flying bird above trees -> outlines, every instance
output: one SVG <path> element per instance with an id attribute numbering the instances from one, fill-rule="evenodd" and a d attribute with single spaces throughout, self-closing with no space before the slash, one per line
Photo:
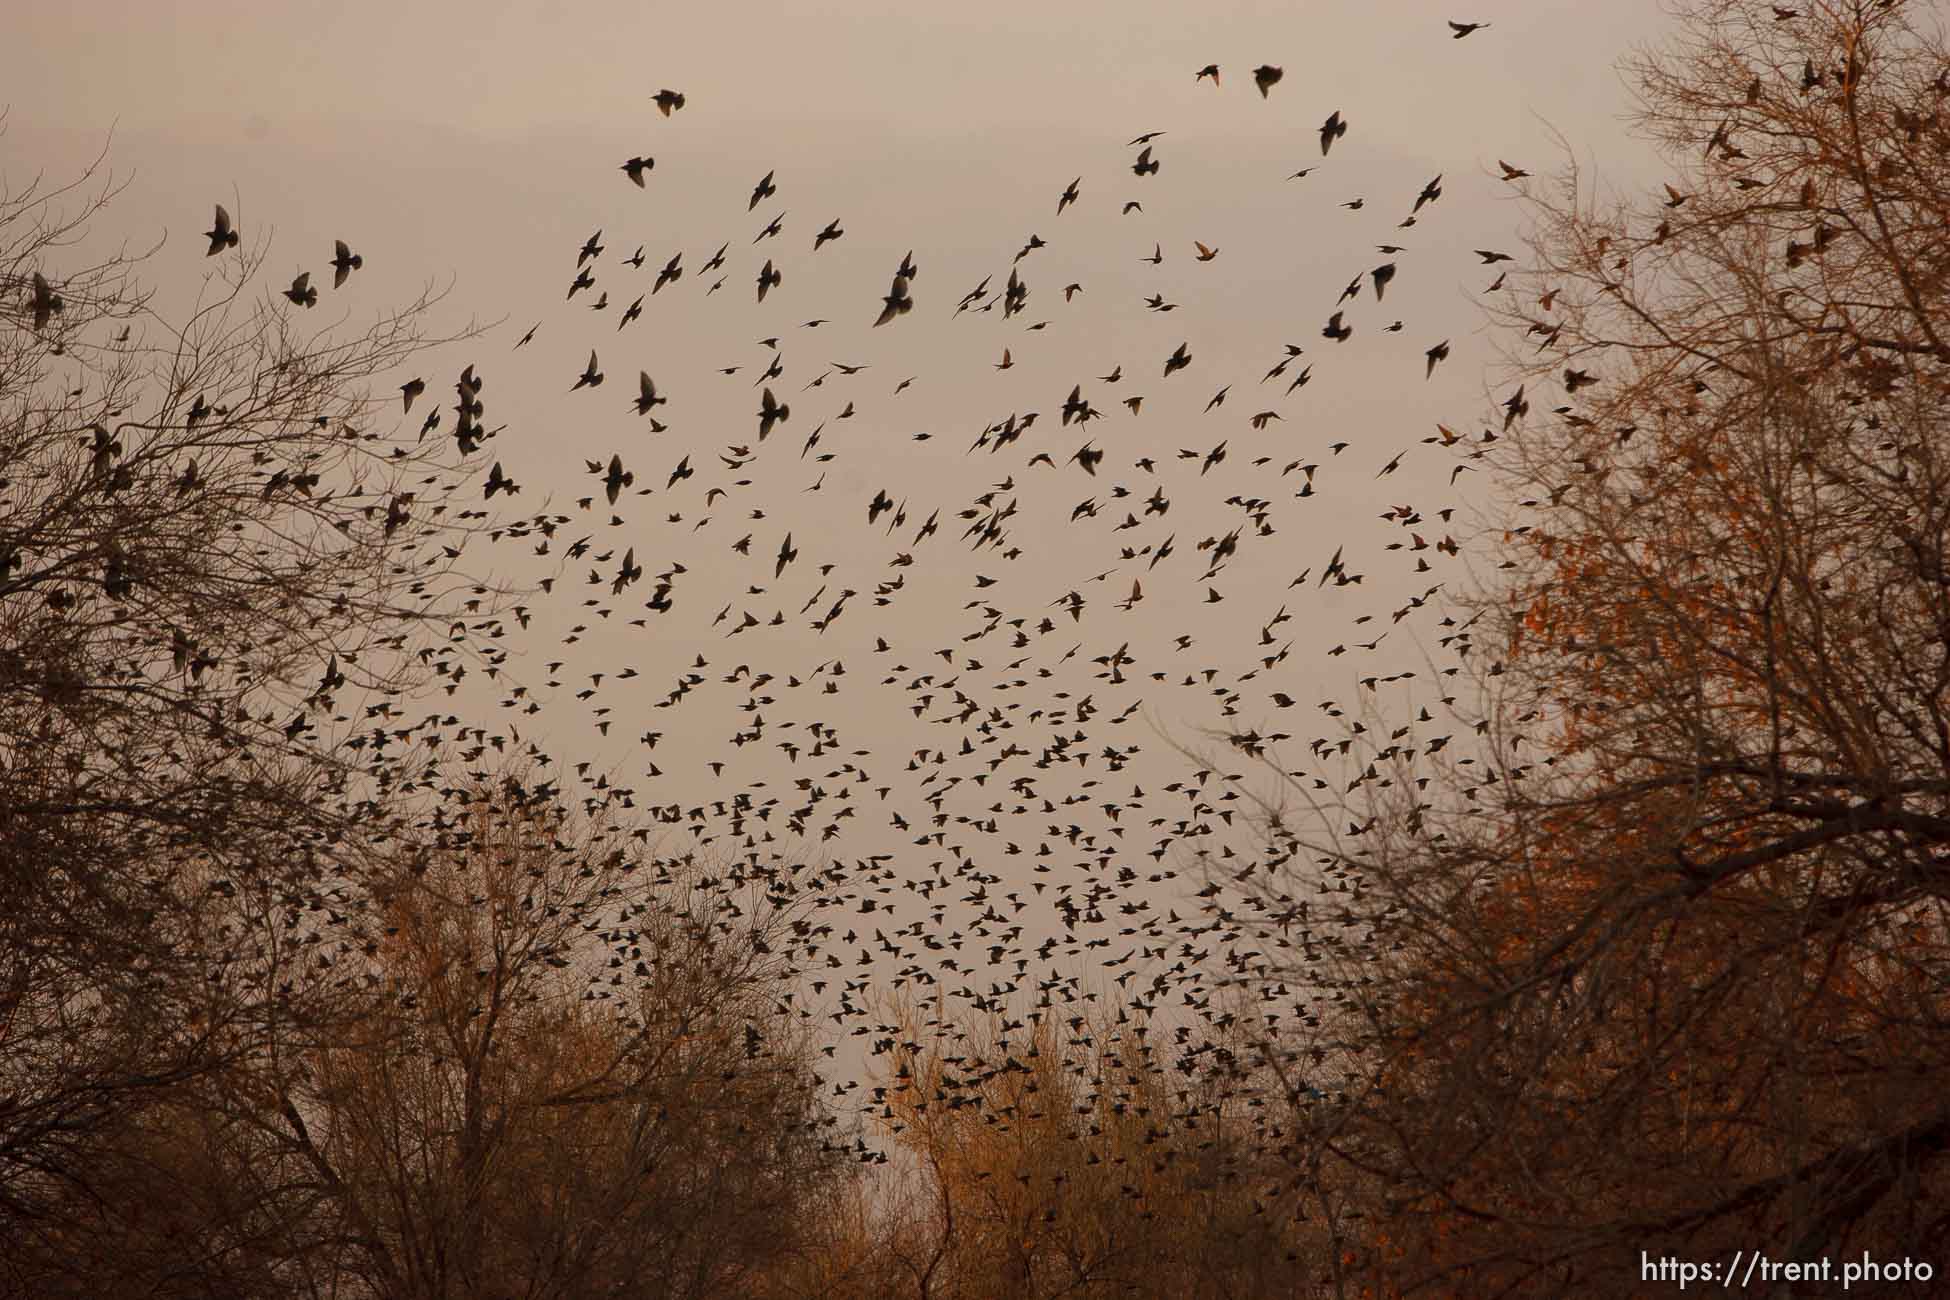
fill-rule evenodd
<path id="1" fill-rule="evenodd" d="M 619 454 L 613 454 L 608 464 L 604 479 L 604 483 L 608 504 L 615 506 L 622 489 L 634 483 L 634 473 L 624 468 Z"/>
<path id="2" fill-rule="evenodd" d="M 287 290 L 283 291 L 283 295 L 295 304 L 309 308 L 315 306 L 318 300 L 318 290 L 309 284 L 309 272 L 302 272 L 296 276 Z"/>
<path id="3" fill-rule="evenodd" d="M 790 413 L 790 406 L 778 403 L 771 389 L 767 386 L 762 393 L 761 409 L 758 414 L 759 424 L 759 441 L 764 441 L 776 423 L 788 420 Z"/>
<path id="4" fill-rule="evenodd" d="M 344 240 L 335 240 L 335 253 L 331 264 L 334 268 L 334 289 L 342 288 L 351 271 L 363 267 L 363 256 L 352 252 Z"/>
<path id="5" fill-rule="evenodd" d="M 1323 123 L 1319 131 L 1320 149 L 1323 157 L 1327 156 L 1334 142 L 1346 134 L 1347 124 L 1342 118 L 1340 112 L 1336 109 Z"/>
<path id="6" fill-rule="evenodd" d="M 748 212 L 755 210 L 757 204 L 776 193 L 776 187 L 774 183 L 775 169 L 766 173 L 752 190 L 748 204 Z"/>
<path id="7" fill-rule="evenodd" d="M 902 275 L 896 275 L 893 280 L 891 291 L 883 298 L 883 308 L 874 324 L 875 328 L 884 325 L 899 316 L 908 313 L 913 308 L 913 299 L 909 293 L 907 277 Z"/>
<path id="8" fill-rule="evenodd" d="M 639 396 L 635 399 L 634 406 L 637 415 L 648 415 L 655 406 L 667 403 L 668 399 L 658 394 L 655 383 L 646 371 L 640 371 L 640 387 Z"/>
<path id="9" fill-rule="evenodd" d="M 598 368 L 598 360 L 596 351 L 592 349 L 586 366 L 572 387 L 571 392 L 586 386 L 599 386 L 605 378 Z"/>
<path id="10" fill-rule="evenodd" d="M 223 205 L 219 204 L 215 206 L 215 215 L 212 229 L 205 233 L 210 242 L 205 256 L 215 255 L 227 248 L 235 248 L 239 242 L 239 235 L 232 223 L 231 217 Z"/>

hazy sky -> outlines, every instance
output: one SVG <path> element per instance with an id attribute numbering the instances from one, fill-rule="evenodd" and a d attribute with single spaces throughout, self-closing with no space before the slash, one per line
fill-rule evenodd
<path id="1" fill-rule="evenodd" d="M 690 803 L 737 786 L 813 775 L 858 811 L 823 850 L 844 858 L 911 842 L 947 774 L 982 772 L 1005 745 L 1025 747 L 958 810 L 978 816 L 1058 733 L 1159 752 L 1131 772 L 1031 770 L 1036 797 L 971 838 L 998 852 L 980 868 L 1019 882 L 1053 826 L 1109 833 L 1094 806 L 1059 801 L 1099 777 L 1096 799 L 1184 774 L 1145 719 L 1190 742 L 1236 690 L 1234 725 L 1322 735 L 1321 700 L 1355 703 L 1360 676 L 1420 668 L 1419 681 L 1378 702 L 1391 712 L 1429 702 L 1424 654 L 1439 607 L 1395 625 L 1390 612 L 1436 581 L 1464 582 L 1462 559 L 1422 576 L 1387 508 L 1406 503 L 1465 543 L 1471 475 L 1452 490 L 1448 454 L 1420 444 L 1438 421 L 1479 428 L 1493 354 L 1478 309 L 1493 274 L 1470 249 L 1521 251 L 1520 210 L 1494 172 L 1498 157 L 1545 175 L 1559 163 L 1552 127 L 1620 184 L 1658 175 L 1619 124 L 1628 103 L 1612 63 L 1665 21 L 1652 3 L 1487 0 L 1468 13 L 1422 3 L 826 3 L 812 5 L 149 3 L 15 5 L 0 56 L 9 113 L 0 169 L 14 190 L 40 170 L 65 180 L 113 138 L 107 166 L 133 182 L 95 233 L 100 242 L 169 240 L 144 272 L 170 303 L 196 291 L 212 203 L 228 204 L 248 239 L 273 238 L 268 273 L 322 277 L 335 236 L 362 252 L 366 266 L 306 323 L 361 322 L 430 281 L 456 283 L 438 323 L 506 322 L 424 370 L 440 400 L 469 360 L 487 380 L 488 423 L 509 428 L 485 453 L 525 487 L 514 513 L 550 507 L 572 516 L 537 575 L 588 534 L 593 558 L 567 565 L 511 667 L 548 705 L 525 729 L 559 757 L 635 775 L 651 757 L 667 772 L 644 799 Z M 648 576 L 684 564 L 674 611 L 634 628 L 650 577 L 606 621 L 587 608 L 593 560 L 632 545 Z M 968 549 L 957 512 L 1005 479 L 1018 560 Z M 754 427 L 763 336 L 779 336 L 790 419 L 760 448 Z M 1032 233 L 1048 242 L 1017 265 L 1033 292 L 1023 315 L 952 311 L 984 275 L 997 291 Z M 653 496 L 625 498 L 615 528 L 581 465 L 619 451 Z M 1390 259 L 1400 268 L 1381 305 L 1368 286 L 1345 308 L 1357 334 L 1343 346 L 1320 335 L 1344 285 Z M 915 311 L 881 330 L 871 328 L 895 266 L 913 249 Z M 966 452 L 985 425 L 1035 410 L 1041 422 L 1004 453 Z M 620 334 L 619 313 L 678 251 L 687 271 Z M 778 750 L 812 720 L 842 728 L 836 750 L 816 763 Z M 1341 545 L 1362 586 L 1286 589 Z M 658 436 L 628 406 L 640 368 L 670 397 Z M 596 289 L 564 303 L 580 243 L 603 229 Z M 1239 555 L 1209 581 L 1198 543 L 1244 526 Z M 766 704 L 720 678 L 740 662 L 778 675 Z M 710 679 L 675 709 L 654 707 L 700 653 Z M 1073 383 L 1105 416 L 1081 432 L 1057 422 Z M 1157 130 L 1158 176 L 1134 177 L 1128 138 Z M 1028 620 L 1032 646 L 1011 649 L 1007 625 L 975 641 L 991 609 Z M 908 503 L 904 527 L 865 526 L 876 490 Z M 825 635 L 806 626 L 845 587 L 860 593 Z M 608 381 L 596 392 L 567 393 L 594 346 Z M 1090 660 L 1124 643 L 1135 661 L 1115 685 Z M 710 295 L 697 269 L 728 241 L 724 288 Z M 1323 161 L 1316 131 L 1338 109 L 1351 127 Z M 1399 229 L 1418 190 L 1440 172 L 1443 197 Z M 1171 512 L 1116 530 L 1162 484 Z M 752 278 L 767 256 L 786 277 L 761 305 Z M 1269 538 L 1227 497 L 1271 501 Z M 1090 440 L 1108 456 L 1093 478 L 1066 460 Z M 1311 498 L 1281 469 L 1296 459 L 1321 466 Z M 775 584 L 774 555 L 790 531 L 802 558 Z M 640 191 L 617 168 L 634 154 L 657 160 Z M 1282 379 L 1260 383 L 1288 342 L 1306 349 Z M 1425 382 L 1423 350 L 1446 338 L 1452 360 Z M 1263 101 L 1250 75 L 1263 62 L 1286 74 Z M 752 185 L 771 169 L 779 192 L 747 213 Z M 1166 380 L 1160 363 L 1182 341 L 1194 363 Z M 1122 849 L 1154 870 L 1142 821 Z M 837 217 L 846 235 L 814 255 L 812 234 Z M 664 86 L 688 97 L 668 119 L 649 100 Z M 949 763 L 903 771 L 919 749 L 946 751 Z M 871 368 L 807 388 L 837 360 Z M 1327 655 L 1389 630 L 1377 654 Z M 764 739 L 741 749 L 729 737 L 763 718 Z M 799 451 L 822 420 L 825 465 Z M 1081 201 L 1058 217 L 1057 196 L 1080 175 Z M 1144 551 L 1170 537 L 1176 554 L 1153 570 Z M 1075 590 L 1089 599 L 1078 621 L 1054 604 Z M 1082 726 L 1069 711 L 1089 692 L 1100 715 Z M 1447 18 L 1493 24 L 1456 42 Z M 667 490 L 667 473 L 685 455 L 697 473 Z M 559 693 L 541 690 L 551 660 L 564 660 Z M 1146 707 L 1117 731 L 1105 720 L 1135 701 Z M 784 234 L 754 246 L 754 235 L 782 212 Z M 1203 476 L 1197 466 L 1223 440 L 1229 457 Z M 1288 661 L 1238 683 L 1287 642 Z M 1311 363 L 1313 382 L 1286 396 L 1286 380 Z M 720 458 L 735 445 L 758 453 L 736 469 Z M 1016 725 L 974 735 L 995 709 Z M 747 608 L 766 622 L 729 640 Z M 871 774 L 831 776 L 843 757 Z M 906 584 L 876 607 L 877 583 Z M 1119 612 L 1137 578 L 1146 599 Z M 914 536 L 938 508 L 939 534 Z"/>

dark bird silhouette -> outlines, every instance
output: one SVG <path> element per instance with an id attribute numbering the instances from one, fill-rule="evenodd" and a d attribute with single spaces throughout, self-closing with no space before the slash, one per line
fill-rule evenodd
<path id="1" fill-rule="evenodd" d="M 776 193 L 776 187 L 773 182 L 775 173 L 775 169 L 766 173 L 753 189 L 748 204 L 748 212 L 755 210 L 757 204 Z"/>
<path id="2" fill-rule="evenodd" d="M 40 272 L 34 272 L 32 278 L 31 307 L 36 331 L 43 328 L 52 315 L 65 311 L 65 303 L 62 297 L 53 290 L 50 284 Z"/>
<path id="3" fill-rule="evenodd" d="M 636 413 L 640 415 L 649 414 L 655 406 L 667 403 L 667 398 L 658 395 L 655 383 L 646 371 L 640 371 L 640 392 L 634 403 Z"/>
<path id="4" fill-rule="evenodd" d="M 1330 318 L 1327 324 L 1322 331 L 1322 336 L 1337 342 L 1344 342 L 1352 335 L 1352 328 L 1342 323 L 1343 312 L 1336 311 Z"/>
<path id="5" fill-rule="evenodd" d="M 680 264 L 682 255 L 680 251 L 671 257 L 660 271 L 655 280 L 651 292 L 652 296 L 666 284 L 681 278 L 683 271 Z"/>
<path id="6" fill-rule="evenodd" d="M 875 327 L 884 325 L 899 315 L 905 314 L 913 308 L 913 300 L 909 293 L 907 276 L 897 274 L 894 278 L 890 292 L 883 299 L 883 309 L 874 323 Z"/>
<path id="7" fill-rule="evenodd" d="M 497 460 L 491 468 L 484 490 L 484 497 L 491 499 L 498 491 L 513 495 L 520 491 L 519 485 L 505 475 L 501 463 Z"/>
<path id="8" fill-rule="evenodd" d="M 1396 274 L 1397 268 L 1395 263 L 1389 262 L 1373 269 L 1370 274 L 1377 302 L 1382 300 L 1387 286 L 1392 280 Z"/>
<path id="9" fill-rule="evenodd" d="M 641 189 L 645 187 L 644 173 L 654 168 L 654 159 L 649 157 L 632 157 L 618 168 L 625 172 L 631 182 Z"/>
<path id="10" fill-rule="evenodd" d="M 572 392 L 585 386 L 598 386 L 604 381 L 604 375 L 599 371 L 596 351 L 592 349 L 587 365 L 572 387 Z"/>
<path id="11" fill-rule="evenodd" d="M 685 105 L 686 100 L 684 94 L 667 89 L 662 89 L 652 98 L 665 118 L 669 117 L 674 110 L 682 109 Z"/>
<path id="12" fill-rule="evenodd" d="M 1195 82 L 1210 77 L 1218 87 L 1221 80 L 1219 65 L 1215 63 L 1206 65 L 1195 74 Z"/>
<path id="13" fill-rule="evenodd" d="M 781 544 L 775 566 L 775 580 L 781 577 L 787 565 L 798 557 L 799 552 L 792 544 L 792 534 L 788 532 Z"/>
<path id="14" fill-rule="evenodd" d="M 594 286 L 595 281 L 586 268 L 579 271 L 572 283 L 566 296 L 565 300 L 572 300 L 575 293 L 583 289 Z"/>
<path id="15" fill-rule="evenodd" d="M 1196 259 L 1202 262 L 1212 261 L 1216 256 L 1219 250 L 1208 246 L 1195 239 L 1194 243 L 1197 250 Z"/>
<path id="16" fill-rule="evenodd" d="M 604 480 L 606 494 L 609 505 L 615 506 L 622 489 L 634 483 L 634 472 L 625 469 L 618 454 L 613 454 L 607 468 Z"/>
<path id="17" fill-rule="evenodd" d="M 223 205 L 219 204 L 215 206 L 214 220 L 212 229 L 205 233 L 210 242 L 205 256 L 215 255 L 227 248 L 235 248 L 239 242 L 239 235 L 232 223 L 231 217 Z"/>
<path id="18" fill-rule="evenodd" d="M 1425 379 L 1431 377 L 1434 369 L 1438 363 L 1447 359 L 1449 355 L 1450 344 L 1447 339 L 1427 349 L 1425 353 L 1426 361 Z"/>
<path id="19" fill-rule="evenodd" d="M 354 254 L 343 240 L 335 240 L 335 253 L 332 263 L 335 271 L 334 282 L 335 290 L 342 287 L 352 270 L 362 268 L 363 264 L 363 255 Z"/>
<path id="20" fill-rule="evenodd" d="M 757 301 L 762 303 L 771 287 L 778 285 L 782 282 L 782 273 L 775 269 L 772 262 L 769 258 L 762 268 L 757 279 Z"/>
<path id="21" fill-rule="evenodd" d="M 1502 172 L 1502 180 L 1511 181 L 1529 177 L 1530 173 L 1514 166 L 1498 158 L 1498 165 Z"/>
<path id="22" fill-rule="evenodd" d="M 400 386 L 403 398 L 403 414 L 410 414 L 411 408 L 414 402 L 425 390 L 426 385 L 423 378 L 415 378 Z"/>
<path id="23" fill-rule="evenodd" d="M 667 490 L 674 487 L 676 483 L 693 475 L 694 471 L 690 465 L 688 455 L 685 455 L 670 474 L 666 486 Z"/>
<path id="24" fill-rule="evenodd" d="M 1060 216 L 1066 207 L 1076 202 L 1079 198 L 1081 177 L 1079 176 L 1069 183 L 1059 199 L 1056 213 Z"/>
<path id="25" fill-rule="evenodd" d="M 1162 131 L 1153 131 L 1139 135 L 1128 142 L 1126 147 L 1138 147 L 1146 144 L 1168 132 Z"/>
<path id="26" fill-rule="evenodd" d="M 1485 22 L 1460 23 L 1450 20 L 1447 24 L 1452 32 L 1452 39 L 1459 40 L 1464 38 L 1476 31 L 1486 28 L 1492 24 Z"/>
<path id="27" fill-rule="evenodd" d="M 815 235 L 814 251 L 817 252 L 826 243 L 837 239 L 843 236 L 845 232 L 841 227 L 839 219 L 835 219 Z"/>
<path id="28" fill-rule="evenodd" d="M 634 562 L 634 547 L 629 547 L 620 563 L 618 572 L 612 583 L 612 595 L 620 595 L 623 590 L 642 577 L 642 568 Z"/>
<path id="29" fill-rule="evenodd" d="M 1411 215 L 1419 211 L 1421 207 L 1440 198 L 1442 192 L 1441 187 L 1442 175 L 1438 174 L 1435 178 L 1426 183 L 1417 196 L 1412 206 Z"/>
<path id="30" fill-rule="evenodd" d="M 282 294 L 295 304 L 309 308 L 315 306 L 318 300 L 318 291 L 309 284 L 309 272 L 303 272 L 294 278 L 290 287 Z"/>
<path id="31" fill-rule="evenodd" d="M 1342 118 L 1340 112 L 1336 109 L 1322 124 L 1319 134 L 1322 157 L 1328 154 L 1334 141 L 1346 134 L 1347 124 Z"/>
<path id="32" fill-rule="evenodd" d="M 577 262 L 578 269 L 586 262 L 600 256 L 604 249 L 600 242 L 602 234 L 600 229 L 586 240 L 579 251 Z"/>
<path id="33" fill-rule="evenodd" d="M 761 442 L 767 437 L 776 423 L 788 420 L 790 413 L 790 406 L 778 403 L 771 389 L 768 387 L 763 390 L 760 410 L 758 414 L 759 424 L 759 438 Z"/>
<path id="34" fill-rule="evenodd" d="M 1151 146 L 1147 145 L 1140 152 L 1132 167 L 1134 174 L 1141 177 L 1157 173 L 1160 167 L 1159 163 L 1153 159 Z"/>
<path id="35" fill-rule="evenodd" d="M 1254 81 L 1261 94 L 1263 99 L 1267 97 L 1271 88 L 1279 82 L 1283 76 L 1283 69 L 1272 65 L 1262 65 L 1254 70 Z"/>
<path id="36" fill-rule="evenodd" d="M 1475 249 L 1475 254 L 1480 258 L 1483 265 L 1491 265 L 1501 262 L 1513 261 L 1512 255 L 1490 250 Z"/>
<path id="37" fill-rule="evenodd" d="M 1167 377 L 1175 371 L 1185 368 L 1189 363 L 1191 356 L 1186 342 L 1182 342 L 1164 363 L 1163 376 Z"/>

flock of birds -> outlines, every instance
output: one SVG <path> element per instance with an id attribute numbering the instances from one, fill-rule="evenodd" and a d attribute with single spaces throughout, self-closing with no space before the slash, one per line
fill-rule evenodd
<path id="1" fill-rule="evenodd" d="M 1253 984 L 1258 1017 L 1276 1033 L 1316 1023 L 1345 992 L 1294 977 L 1329 952 L 1358 951 L 1360 874 L 1345 859 L 1320 867 L 1291 828 L 1255 817 L 1254 781 L 1269 773 L 1332 806 L 1387 784 L 1394 760 L 1456 760 L 1457 687 L 1473 632 L 1442 603 L 1464 553 L 1453 488 L 1500 433 L 1322 436 L 1301 393 L 1357 337 L 1385 340 L 1412 328 L 1389 310 L 1401 282 L 1440 274 L 1440 174 L 1405 196 L 1319 312 L 1318 340 L 1281 344 L 1246 372 L 1188 336 L 979 417 L 958 455 L 931 431 L 897 435 L 917 374 L 890 384 L 871 358 L 787 364 L 826 317 L 765 335 L 716 377 L 638 372 L 632 392 L 613 398 L 605 366 L 654 351 L 659 295 L 715 295 L 741 276 L 755 316 L 777 316 L 808 260 L 849 235 L 842 219 L 788 234 L 784 215 L 758 211 L 791 183 L 769 169 L 744 196 L 751 229 L 717 232 L 707 257 L 614 257 L 601 229 L 574 249 L 565 298 L 517 339 L 509 362 L 548 368 L 574 428 L 619 428 L 619 442 L 580 457 L 588 487 L 560 511 L 496 516 L 523 495 L 483 418 L 487 368 L 467 365 L 450 406 L 425 410 L 417 439 L 449 436 L 480 473 L 469 511 L 519 567 L 539 565 L 532 596 L 482 634 L 498 728 L 437 714 L 423 725 L 465 763 L 548 749 L 591 754 L 544 788 L 574 804 L 631 809 L 729 888 L 757 882 L 800 907 L 786 957 L 808 980 L 792 1009 L 875 1054 L 908 1049 L 882 995 L 895 990 L 934 1008 L 933 1031 L 955 1035 L 971 1013 L 996 1017 L 1003 1050 L 1046 1015 L 1078 1028 L 1107 1005 L 1190 1060 L 1240 1023 L 1222 985 Z M 1061 241 L 1031 234 L 1004 264 L 961 292 L 936 286 L 928 258 L 914 249 L 855 299 L 821 304 L 872 339 L 917 327 L 996 333 L 995 374 L 1019 367 L 1098 286 L 1083 277 L 1048 288 L 1038 273 Z M 1054 194 L 1057 225 L 1102 195 L 1134 232 L 1170 158 L 1167 131 L 1137 134 L 1116 177 L 1075 177 Z M 1338 503 L 1380 492 L 1386 543 L 1364 557 L 1347 542 L 1294 558 L 1285 531 L 1341 523 Z M 1212 722 L 1222 758 L 1192 764 L 1170 746 L 1141 744 L 1142 712 L 1180 699 Z M 625 910 L 587 919 L 610 951 L 587 996 L 615 998 L 642 946 Z M 1317 157 L 1275 185 L 1330 172 L 1360 136 L 1338 108 L 1317 127 Z M 1136 263 L 1214 264 L 1226 249 L 1147 230 Z M 1451 356 L 1452 339 L 1425 337 L 1386 363 L 1420 384 Z M 1294 653 L 1295 634 L 1337 613 L 1351 622 L 1324 665 Z M 1455 246 L 1452 267 L 1496 274 L 1470 292 L 1500 291 L 1510 253 Z M 1003 1066 L 948 1042 L 945 1057 L 972 1086 Z M 741 384 L 751 396 L 736 434 L 706 405 Z M 672 168 L 638 155 L 620 164 L 631 187 L 654 187 Z M 1325 667 L 1359 684 L 1354 697 L 1306 700 Z M 384 700 L 366 711 L 374 754 L 403 714 Z M 449 697 L 461 690 L 466 664 L 444 649 L 433 664 Z M 238 229 L 219 206 L 208 254 L 237 248 Z M 1277 105 L 1283 69 L 1261 64 L 1251 75 L 1261 98 Z M 335 291 L 364 263 L 342 240 L 331 262 Z M 398 391 L 409 422 L 431 381 L 414 375 Z M 581 368 L 571 375 L 542 356 L 560 334 Z M 687 97 L 666 88 L 653 101 L 675 130 Z M 1163 322 L 1183 277 L 1141 300 Z M 299 309 L 319 301 L 307 271 L 283 295 Z M 1504 430 L 1530 410 L 1521 388 L 1505 404 Z M 1361 721 L 1377 708 L 1405 715 L 1385 730 Z M 1370 828 L 1353 820 L 1320 833 L 1355 838 Z M 394 504 L 387 534 L 409 522 L 409 503 Z M 1568 371 L 1565 400 L 1596 377 Z M 1489 24 L 1450 22 L 1456 41 Z M 1528 173 L 1499 160 L 1502 182 Z"/>

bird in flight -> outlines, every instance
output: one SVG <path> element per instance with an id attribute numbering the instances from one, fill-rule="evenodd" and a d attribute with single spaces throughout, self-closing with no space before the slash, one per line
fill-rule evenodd
<path id="1" fill-rule="evenodd" d="M 782 273 L 775 269 L 772 261 L 769 258 L 762 268 L 757 279 L 757 301 L 763 302 L 770 288 L 782 282 Z"/>
<path id="2" fill-rule="evenodd" d="M 1152 158 L 1152 146 L 1146 145 L 1141 151 L 1134 163 L 1132 169 L 1135 174 L 1141 177 L 1147 175 L 1154 174 L 1159 170 L 1160 164 Z"/>
<path id="3" fill-rule="evenodd" d="M 1267 97 L 1271 88 L 1279 82 L 1283 76 L 1283 69 L 1272 65 L 1263 65 L 1254 70 L 1254 79 L 1263 99 Z"/>
<path id="4" fill-rule="evenodd" d="M 1347 130 L 1347 124 L 1341 116 L 1340 112 L 1336 109 L 1324 122 L 1320 129 L 1319 135 L 1322 157 L 1326 156 L 1335 140 L 1345 135 Z"/>
<path id="5" fill-rule="evenodd" d="M 667 89 L 662 89 L 653 98 L 659 109 L 665 117 L 669 117 L 674 110 L 682 109 L 685 105 L 685 98 L 684 94 Z"/>
<path id="6" fill-rule="evenodd" d="M 223 205 L 219 204 L 215 206 L 214 224 L 211 230 L 205 233 L 210 242 L 205 256 L 215 255 L 227 248 L 235 248 L 239 242 L 239 235 L 232 223 L 231 217 Z"/>
<path id="7" fill-rule="evenodd" d="M 598 360 L 596 352 L 592 349 L 588 362 L 584 370 L 570 390 L 572 392 L 585 386 L 599 386 L 605 378 L 598 368 Z"/>
<path id="8" fill-rule="evenodd" d="M 874 324 L 878 327 L 911 310 L 913 306 L 913 300 L 909 293 L 907 276 L 897 274 L 894 278 L 890 293 L 883 298 L 883 309 Z"/>
<path id="9" fill-rule="evenodd" d="M 654 167 L 654 159 L 647 157 L 633 157 L 625 162 L 619 169 L 624 171 L 630 180 L 639 188 L 645 188 L 644 173 Z"/>
<path id="10" fill-rule="evenodd" d="M 309 285 L 309 272 L 302 272 L 294 278 L 288 289 L 284 291 L 284 296 L 295 304 L 309 308 L 316 306 L 318 295 L 316 288 Z"/>
<path id="11" fill-rule="evenodd" d="M 1220 73 L 1220 68 L 1217 63 L 1207 65 L 1198 71 L 1195 77 L 1195 81 L 1210 77 L 1214 82 L 1215 86 L 1219 85 L 1221 80 Z"/>
<path id="12" fill-rule="evenodd" d="M 361 268 L 363 264 L 363 256 L 352 252 L 344 240 L 335 240 L 335 255 L 331 264 L 335 268 L 334 289 L 342 287 L 352 270 Z"/>
<path id="13" fill-rule="evenodd" d="M 748 212 L 755 210 L 758 203 L 776 193 L 776 187 L 773 182 L 775 169 L 766 173 L 753 189 L 748 204 Z"/>
<path id="14" fill-rule="evenodd" d="M 640 415 L 649 414 L 655 406 L 667 403 L 667 398 L 658 395 L 655 384 L 646 371 L 640 371 L 640 393 L 634 404 L 636 413 Z"/>
<path id="15" fill-rule="evenodd" d="M 1460 40 L 1479 30 L 1486 28 L 1492 24 L 1485 22 L 1479 22 L 1461 23 L 1451 20 L 1447 23 L 1452 32 L 1452 39 Z"/>
<path id="16" fill-rule="evenodd" d="M 61 296 L 53 291 L 52 287 L 41 273 L 35 272 L 32 277 L 33 289 L 31 303 L 34 319 L 34 329 L 37 331 L 44 327 L 51 315 L 65 310 L 65 304 Z"/>
<path id="17" fill-rule="evenodd" d="M 759 438 L 761 442 L 767 437 L 776 423 L 788 420 L 790 413 L 790 406 L 778 403 L 771 389 L 768 387 L 763 390 L 759 420 Z"/>

